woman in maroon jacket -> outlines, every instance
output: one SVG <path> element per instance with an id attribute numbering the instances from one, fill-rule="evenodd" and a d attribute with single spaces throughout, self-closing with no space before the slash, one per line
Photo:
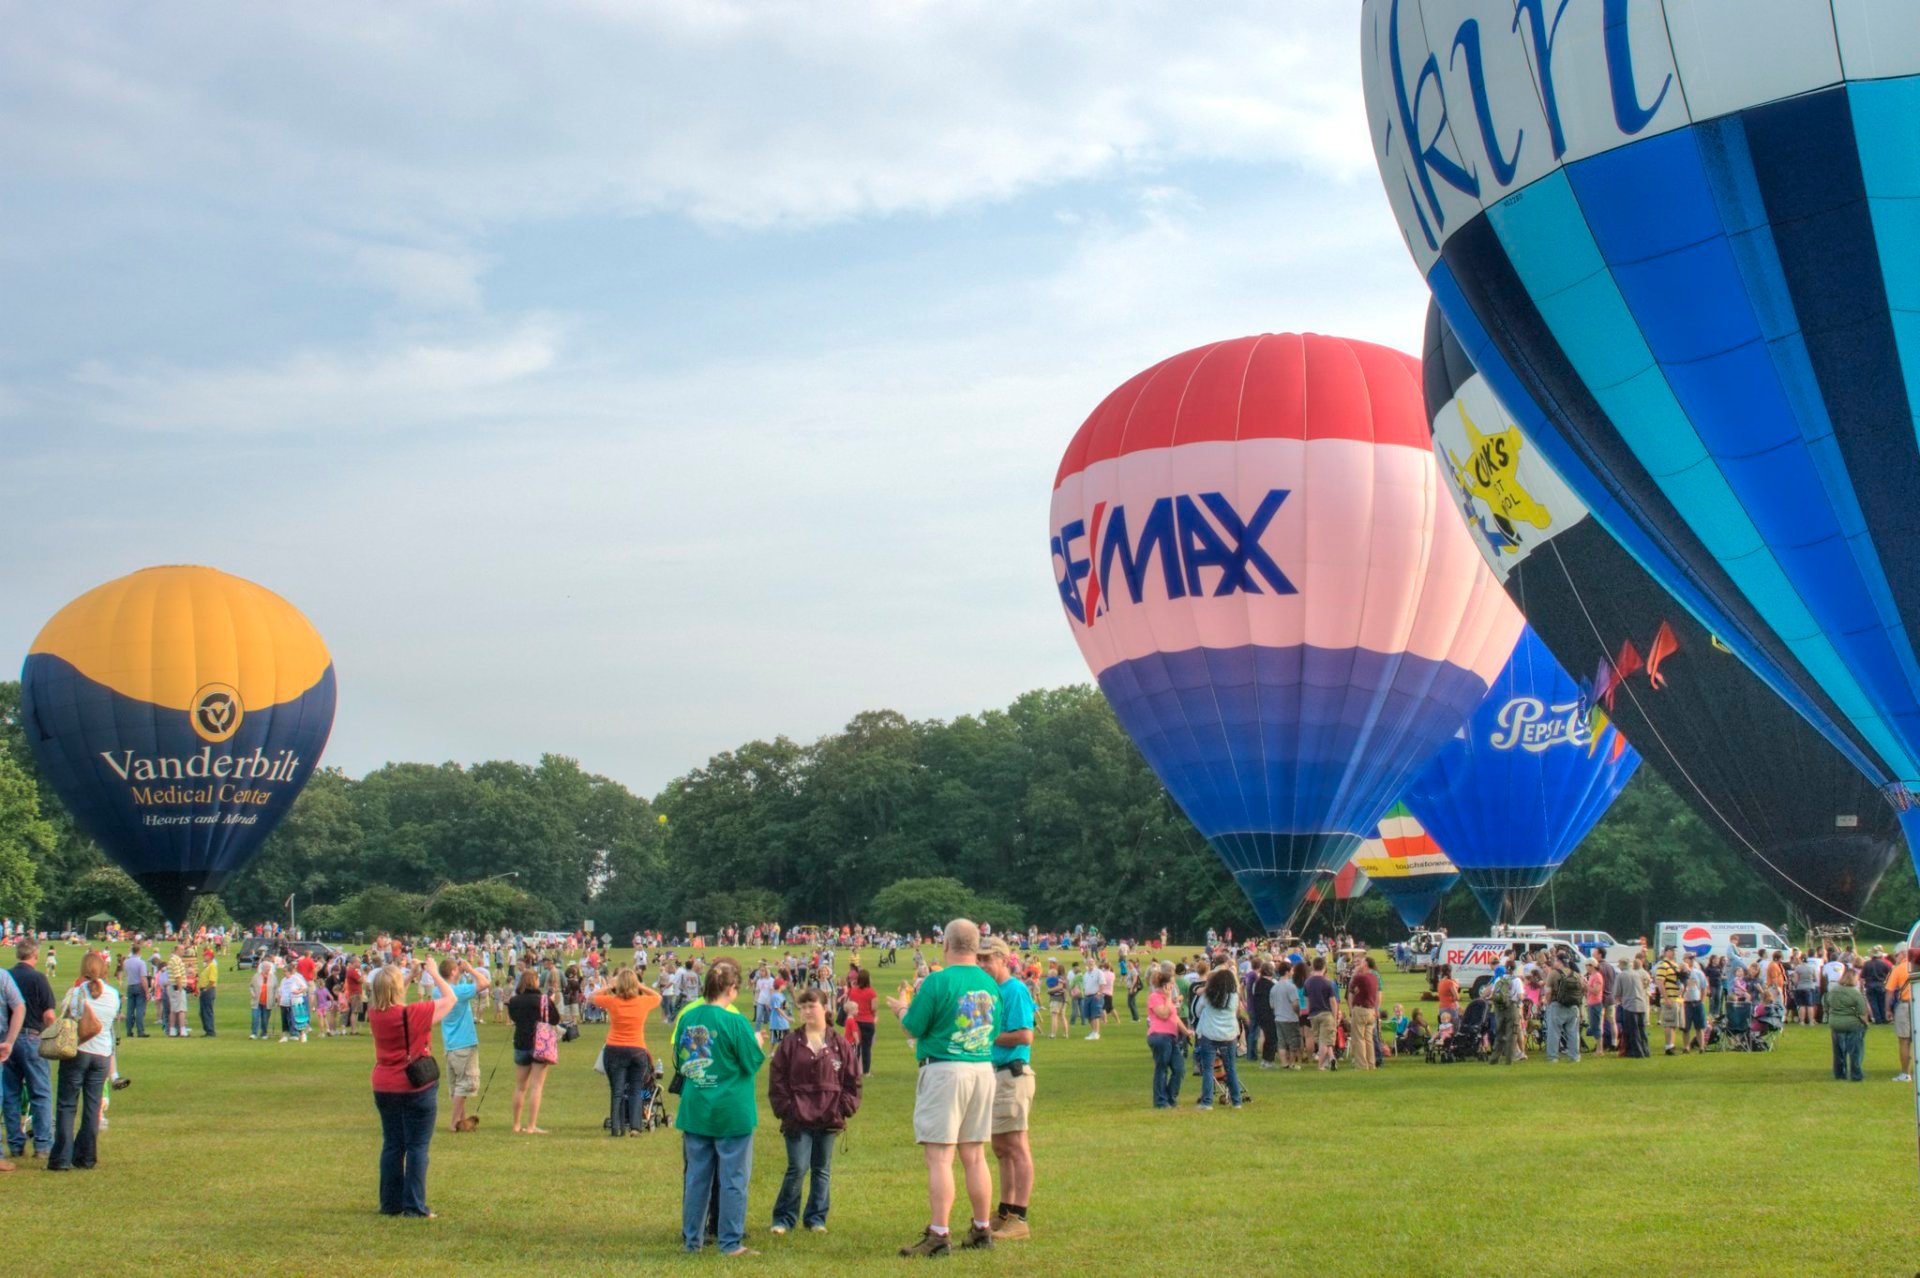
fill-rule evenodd
<path id="1" fill-rule="evenodd" d="M 799 1032 L 787 1034 L 775 1051 L 769 1067 L 769 1100 L 775 1116 L 780 1120 L 788 1157 L 786 1173 L 773 1210 L 771 1232 L 777 1235 L 791 1231 L 800 1215 L 801 1181 L 811 1173 L 804 1222 L 809 1231 L 825 1232 L 830 1200 L 831 1158 L 836 1137 L 860 1105 L 862 1079 L 858 1047 L 829 1030 L 827 997 L 818 989 L 806 989 L 798 996 Z"/>

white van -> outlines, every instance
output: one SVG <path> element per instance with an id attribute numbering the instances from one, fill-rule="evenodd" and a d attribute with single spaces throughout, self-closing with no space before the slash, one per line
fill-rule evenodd
<path id="1" fill-rule="evenodd" d="M 1563 942 L 1538 936 L 1496 936 L 1492 937 L 1448 937 L 1441 940 L 1430 956 L 1429 981 L 1437 984 L 1437 971 L 1442 964 L 1450 967 L 1452 976 L 1466 996 L 1476 995 L 1492 976 L 1495 968 L 1504 963 L 1509 953 L 1517 949 L 1525 956 L 1543 958 Z"/>
<path id="2" fill-rule="evenodd" d="M 1785 956 L 1792 948 L 1776 931 L 1766 925 L 1753 922 L 1664 922 L 1658 924 L 1652 949 L 1654 959 L 1668 946 L 1674 946 L 1679 954 L 1691 954 L 1701 961 L 1715 955 L 1749 964 L 1763 951 L 1777 951 Z"/>
<path id="3" fill-rule="evenodd" d="M 1573 948 L 1584 958 L 1590 959 L 1603 950 L 1614 964 L 1627 963 L 1639 948 L 1637 942 L 1619 942 L 1606 931 L 1583 929 L 1556 929 L 1543 932 L 1541 938 L 1566 944 Z"/>

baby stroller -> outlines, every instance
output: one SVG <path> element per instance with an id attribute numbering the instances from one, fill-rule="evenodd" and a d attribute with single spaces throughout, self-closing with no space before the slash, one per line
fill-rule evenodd
<path id="1" fill-rule="evenodd" d="M 1445 1013 L 1438 1029 L 1426 1049 L 1426 1060 L 1431 1063 L 1450 1063 L 1467 1060 L 1485 1060 L 1490 1053 L 1494 1019 L 1490 1001 L 1484 997 L 1475 997 L 1469 1004 L 1465 1012 L 1457 1022 L 1446 1018 Z"/>
<path id="2" fill-rule="evenodd" d="M 671 1121 L 665 1098 L 665 1090 L 659 1083 L 660 1073 L 651 1054 L 643 1050 L 637 1064 L 629 1071 L 627 1091 L 628 1114 L 633 1117 L 632 1130 L 641 1132 L 668 1127 Z M 611 1115 L 603 1121 L 603 1129 L 611 1132 L 613 1121 Z"/>

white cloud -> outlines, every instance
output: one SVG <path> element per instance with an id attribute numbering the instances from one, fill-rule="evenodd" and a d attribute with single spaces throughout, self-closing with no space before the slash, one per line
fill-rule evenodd
<path id="1" fill-rule="evenodd" d="M 195 368 L 159 364 L 123 369 L 96 360 L 82 364 L 74 373 L 73 409 L 97 424 L 140 431 L 238 433 L 314 431 L 352 433 L 454 423 L 472 425 L 493 419 L 497 395 L 551 369 L 558 355 L 558 335 L 551 321 L 528 318 L 503 335 L 457 341 L 401 340 L 382 348 L 348 351 L 310 349 L 258 366 Z"/>
<path id="2" fill-rule="evenodd" d="M 1372 169 L 1358 92 L 1358 21 L 1345 5 L 1300 2 L 1176 5 L 980 0 L 935 4 L 722 0 L 537 7 L 497 0 L 450 6 L 396 6 L 363 2 L 303 8 L 187 3 L 165 6 L 13 6 L 0 52 L 0 157 L 11 174 L 189 187 L 245 202 L 299 207 L 335 225 L 390 235 L 412 223 L 445 228 L 575 212 L 673 211 L 725 225 L 822 221 L 905 210 L 936 212 L 1063 181 L 1195 157 L 1295 162 L 1344 176 Z"/>
<path id="3" fill-rule="evenodd" d="M 481 304 L 480 278 L 487 262 L 477 254 L 459 250 L 325 234 L 317 238 L 322 248 L 341 258 L 354 278 L 388 293 L 406 307 L 430 310 L 476 310 Z"/>

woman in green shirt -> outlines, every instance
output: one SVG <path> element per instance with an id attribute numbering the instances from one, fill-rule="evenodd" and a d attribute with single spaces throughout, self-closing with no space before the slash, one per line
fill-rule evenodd
<path id="1" fill-rule="evenodd" d="M 680 1108 L 674 1125 L 684 1134 L 683 1241 L 688 1252 L 701 1250 L 710 1198 L 718 1181 L 718 1241 L 723 1254 L 731 1256 L 755 1254 L 744 1245 L 753 1136 L 757 1120 L 755 1077 L 765 1060 L 763 1045 L 748 1019 L 732 1007 L 740 985 L 740 968 L 730 960 L 718 960 L 708 969 L 702 991 L 704 1001 L 680 1014 L 675 1024 L 673 1046 L 675 1070 L 681 1081 Z"/>
<path id="2" fill-rule="evenodd" d="M 1852 967 L 1846 967 L 1838 985 L 1830 985 L 1822 997 L 1826 1020 L 1831 1033 L 1833 1056 L 1833 1078 L 1858 1082 L 1863 1080 L 1862 1060 L 1865 1030 L 1869 1020 L 1869 1009 L 1864 995 L 1858 987 L 1858 975 Z"/>

